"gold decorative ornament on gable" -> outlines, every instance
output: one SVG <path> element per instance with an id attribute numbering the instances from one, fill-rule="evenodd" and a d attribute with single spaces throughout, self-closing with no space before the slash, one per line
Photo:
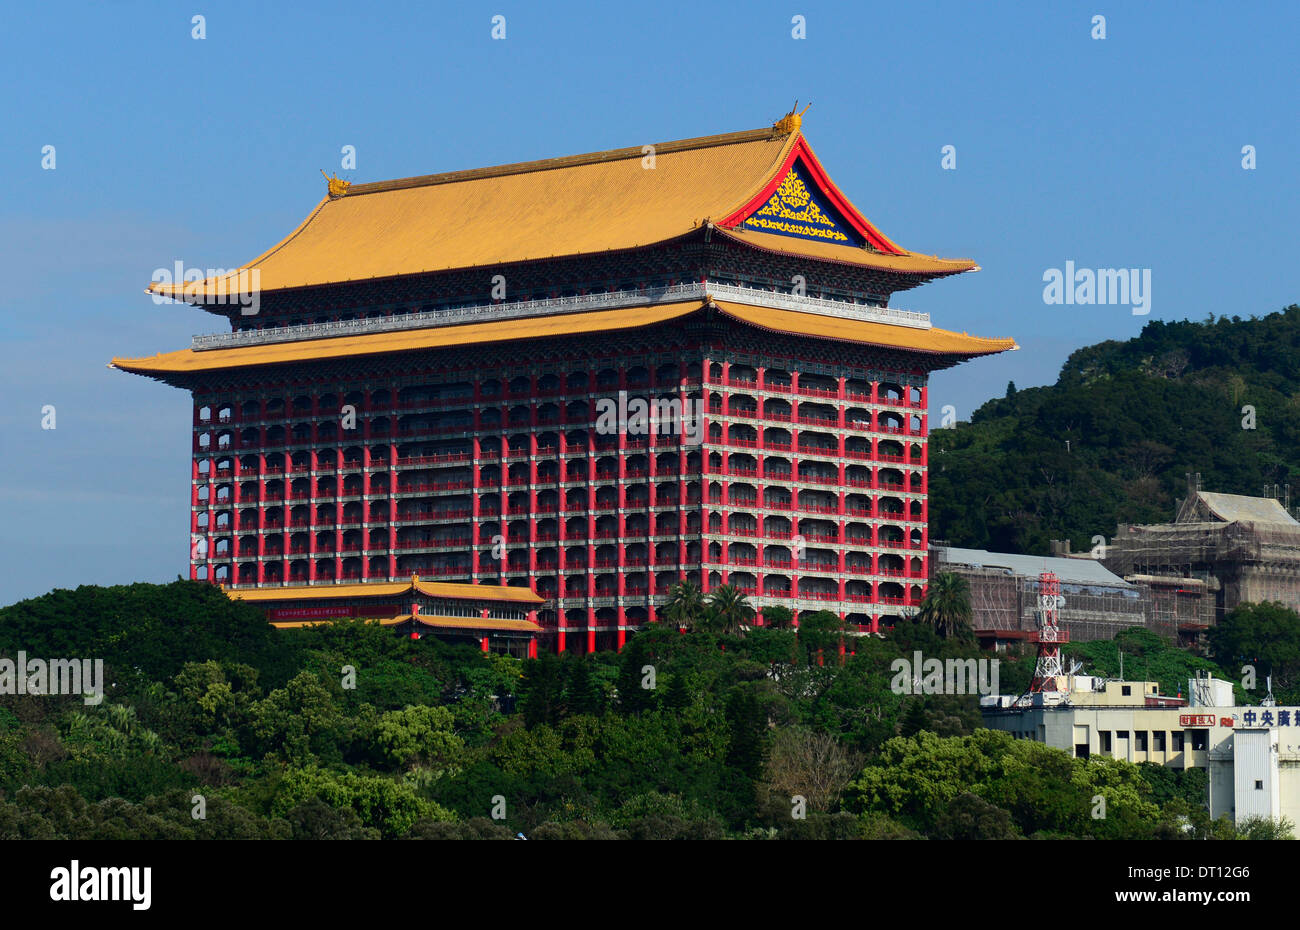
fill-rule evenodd
<path id="1" fill-rule="evenodd" d="M 321 172 L 328 182 L 328 193 L 331 199 L 336 199 L 347 194 L 351 182 L 327 175 L 326 175 L 322 168 Z"/>
<path id="2" fill-rule="evenodd" d="M 786 135 L 799 131 L 801 127 L 802 116 L 811 106 L 811 102 L 806 106 L 803 111 L 797 112 L 797 99 L 790 112 L 774 123 L 773 128 L 777 134 Z"/>

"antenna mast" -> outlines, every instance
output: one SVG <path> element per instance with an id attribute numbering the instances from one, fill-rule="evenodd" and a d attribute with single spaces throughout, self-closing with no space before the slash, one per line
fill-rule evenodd
<path id="1" fill-rule="evenodd" d="M 1068 641 L 1068 634 L 1059 628 L 1059 611 L 1063 604 L 1058 576 L 1049 570 L 1040 574 L 1038 603 L 1036 614 L 1039 629 L 1031 638 L 1038 643 L 1037 660 L 1029 691 L 1016 702 L 1017 706 L 1030 706 L 1034 704 L 1033 694 L 1050 695 L 1057 699 L 1064 698 L 1069 691 L 1069 685 L 1060 652 L 1060 644 Z"/>
<path id="2" fill-rule="evenodd" d="M 1068 685 L 1061 680 L 1065 675 L 1060 652 L 1060 644 L 1068 640 L 1068 635 L 1058 628 L 1058 612 L 1064 600 L 1060 593 L 1060 585 L 1056 573 L 1045 571 L 1040 574 L 1039 599 L 1037 612 L 1039 628 L 1036 638 L 1039 645 L 1036 667 L 1030 689 L 1030 693 L 1068 691 Z"/>

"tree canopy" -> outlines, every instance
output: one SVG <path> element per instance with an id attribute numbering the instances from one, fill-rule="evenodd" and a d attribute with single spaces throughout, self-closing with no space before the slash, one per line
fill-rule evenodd
<path id="1" fill-rule="evenodd" d="M 930 453 L 931 535 L 955 545 L 1009 552 L 1047 552 L 1050 539 L 1070 539 L 1078 551 L 1090 550 L 1095 534 L 1109 538 L 1118 523 L 1168 522 L 1185 491 L 1185 473 L 1200 472 L 1203 487 L 1230 493 L 1259 494 L 1264 485 L 1300 484 L 1300 305 L 1259 318 L 1211 317 L 1203 322 L 1152 320 L 1134 340 L 1102 342 L 1073 352 L 1054 385 L 1007 390 L 1006 397 L 989 401 L 951 428 L 932 431 Z"/>

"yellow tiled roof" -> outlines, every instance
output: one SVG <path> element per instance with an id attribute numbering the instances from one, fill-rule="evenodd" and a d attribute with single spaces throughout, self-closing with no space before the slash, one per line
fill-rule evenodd
<path id="1" fill-rule="evenodd" d="M 412 581 L 397 582 L 378 582 L 358 584 L 338 584 L 300 585 L 269 588 L 243 589 L 224 589 L 229 599 L 255 602 L 276 601 L 294 599 L 319 599 L 369 596 L 386 597 L 402 594 L 413 590 Z"/>
<path id="2" fill-rule="evenodd" d="M 505 620 L 493 617 L 427 617 L 423 614 L 399 614 L 398 617 L 374 617 L 365 619 L 365 623 L 378 623 L 382 627 L 395 627 L 412 620 L 426 627 L 433 627 L 437 630 L 480 630 L 488 632 L 510 630 L 529 633 L 543 632 L 542 628 L 530 620 Z M 300 630 L 304 627 L 314 627 L 322 623 L 335 623 L 339 618 L 332 617 L 313 620 L 273 620 L 269 624 L 279 630 Z"/>
<path id="3" fill-rule="evenodd" d="M 545 599 L 534 593 L 531 589 L 517 586 L 507 586 L 457 583 L 429 582 L 420 580 L 416 582 L 416 587 L 420 592 L 432 597 L 490 599 L 539 604 L 545 603 Z"/>
<path id="4" fill-rule="evenodd" d="M 975 261 L 968 259 L 945 259 L 909 252 L 899 255 L 890 255 L 814 240 L 809 240 L 737 227 L 733 229 L 718 229 L 717 233 L 755 247 L 782 254 L 821 259 L 890 272 L 928 275 L 951 274 L 980 269 Z"/>
<path id="5" fill-rule="evenodd" d="M 489 631 L 494 630 L 510 630 L 532 632 L 542 632 L 542 628 L 537 624 L 527 620 L 511 619 L 451 617 L 419 614 L 404 619 L 411 619 L 423 625 L 438 628 L 460 628 Z"/>
<path id="6" fill-rule="evenodd" d="M 723 313 L 745 323 L 773 331 L 867 344 L 902 348 L 920 352 L 972 356 L 992 354 L 1019 348 L 1013 339 L 983 338 L 936 328 L 923 329 L 861 320 L 853 320 L 811 313 L 751 306 L 727 300 L 718 300 L 714 303 Z"/>
<path id="7" fill-rule="evenodd" d="M 793 132 L 771 128 L 656 144 L 653 168 L 643 167 L 643 146 L 534 162 L 350 186 L 342 196 L 325 198 L 285 239 L 241 268 L 258 270 L 261 292 L 597 253 L 646 246 L 686 235 L 709 219 L 715 223 L 741 209 L 772 182 L 801 136 L 796 124 Z M 881 269 L 941 275 L 974 268 L 974 262 L 941 260 L 915 254 L 887 255 L 854 246 L 819 243 L 811 240 L 746 232 L 735 238 L 758 245 L 775 238 L 784 252 Z M 201 303 L 203 295 L 233 294 L 249 287 L 234 274 L 197 283 L 150 284 L 149 291 Z"/>
<path id="8" fill-rule="evenodd" d="M 382 626 L 395 626 L 413 621 L 428 627 L 448 629 L 463 629 L 487 631 L 517 631 L 537 633 L 543 632 L 542 626 L 527 620 L 489 618 L 455 617 L 415 614 L 403 614 L 392 617 L 376 618 L 366 618 L 365 622 L 378 624 Z M 287 621 L 271 621 L 270 625 L 278 629 L 293 629 L 336 622 L 337 618 L 316 619 Z"/>
<path id="9" fill-rule="evenodd" d="M 677 320 L 704 308 L 702 301 L 694 300 L 653 306 L 618 309 L 355 336 L 200 351 L 189 349 L 136 359 L 114 358 L 113 366 L 128 372 L 156 375 L 183 374 L 316 359 L 337 358 L 555 336 L 574 335 L 640 327 Z M 936 328 L 924 329 L 882 323 L 843 319 L 812 313 L 755 307 L 729 300 L 717 300 L 714 304 L 729 316 L 751 325 L 786 333 L 901 348 L 930 353 L 977 356 L 1018 348 L 1013 339 L 986 339 Z"/>
<path id="10" fill-rule="evenodd" d="M 521 603 L 542 604 L 545 600 L 528 588 L 509 586 L 424 581 L 415 576 L 409 581 L 284 586 L 273 588 L 239 589 L 225 589 L 229 599 L 253 602 L 369 597 L 389 597 L 414 591 L 433 597 L 491 600 Z"/>
<path id="11" fill-rule="evenodd" d="M 455 325 L 450 326 L 202 351 L 187 349 L 136 359 L 114 358 L 111 365 L 122 370 L 141 374 L 198 372 L 326 358 L 359 356 L 413 350 L 449 347 L 628 329 L 664 322 L 687 314 L 700 308 L 699 300 L 660 305 Z"/>

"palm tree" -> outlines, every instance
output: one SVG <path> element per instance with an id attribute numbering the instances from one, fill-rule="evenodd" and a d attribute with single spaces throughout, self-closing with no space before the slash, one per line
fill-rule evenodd
<path id="1" fill-rule="evenodd" d="M 949 571 L 937 575 L 931 580 L 917 615 L 917 621 L 931 624 L 940 637 L 949 638 L 968 628 L 973 616 L 969 583 L 963 576 Z"/>
<path id="2" fill-rule="evenodd" d="M 710 594 L 709 605 L 716 618 L 719 632 L 728 635 L 743 636 L 746 625 L 752 621 L 755 615 L 755 610 L 749 603 L 746 595 L 731 585 L 721 585 Z"/>
<path id="3" fill-rule="evenodd" d="M 698 625 L 703 616 L 705 609 L 704 597 L 699 587 L 689 581 L 680 581 L 671 588 L 669 601 L 665 609 L 666 618 L 680 629 L 691 629 Z"/>

